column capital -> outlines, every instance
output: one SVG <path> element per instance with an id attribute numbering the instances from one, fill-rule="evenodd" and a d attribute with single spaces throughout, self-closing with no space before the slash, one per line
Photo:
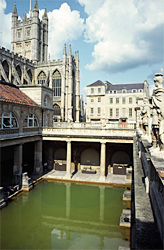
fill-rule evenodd
<path id="1" fill-rule="evenodd" d="M 106 140 L 100 140 L 101 145 L 102 144 L 106 144 Z"/>

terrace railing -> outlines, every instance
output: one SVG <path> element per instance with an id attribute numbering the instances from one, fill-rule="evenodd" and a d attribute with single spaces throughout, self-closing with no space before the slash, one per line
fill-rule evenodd
<path id="1" fill-rule="evenodd" d="M 130 137 L 132 138 L 135 134 L 135 124 L 131 124 L 129 123 L 125 124 L 119 123 L 118 124 L 114 123 L 100 124 L 102 123 L 68 123 L 56 122 L 52 128 L 48 127 L 47 128 L 43 128 L 42 135 L 44 137 L 81 137 L 86 138 L 84 137 L 94 138 L 111 137 L 109 138 L 119 137 L 121 138 Z"/>

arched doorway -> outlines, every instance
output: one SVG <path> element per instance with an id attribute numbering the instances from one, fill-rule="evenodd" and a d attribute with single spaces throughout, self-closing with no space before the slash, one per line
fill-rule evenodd
<path id="1" fill-rule="evenodd" d="M 126 175 L 128 166 L 130 165 L 130 158 L 128 154 L 124 151 L 117 151 L 112 155 L 111 160 L 111 165 L 113 168 L 113 174 L 124 175 Z"/>
<path id="2" fill-rule="evenodd" d="M 60 148 L 56 150 L 54 154 L 54 166 L 55 170 L 64 171 L 66 171 L 66 149 L 64 148 Z"/>
<path id="3" fill-rule="evenodd" d="M 100 158 L 99 154 L 95 149 L 89 148 L 87 149 L 85 149 L 81 154 L 80 161 L 81 169 L 85 168 L 86 167 L 90 167 L 91 169 L 98 170 L 100 167 Z"/>

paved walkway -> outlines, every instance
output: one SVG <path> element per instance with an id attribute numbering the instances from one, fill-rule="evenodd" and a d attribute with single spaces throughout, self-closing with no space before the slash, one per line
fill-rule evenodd
<path id="1" fill-rule="evenodd" d="M 64 180 L 62 181 L 67 180 L 81 182 L 101 183 L 108 184 L 129 185 L 131 184 L 131 178 L 124 175 L 117 175 L 109 174 L 105 177 L 104 181 L 100 176 L 100 173 L 92 174 L 81 173 L 81 171 L 76 172 L 75 175 L 73 172 L 72 174 L 72 178 L 68 179 L 66 176 L 66 171 L 61 171 L 53 170 L 43 176 L 44 179 L 49 179 Z"/>
<path id="2" fill-rule="evenodd" d="M 134 143 L 134 148 L 133 152 L 134 162 L 134 200 L 135 210 L 134 208 L 135 217 L 133 222 L 131 232 L 132 230 L 132 245 L 131 249 L 153 249 L 157 250 L 158 249 L 162 249 L 162 244 L 157 226 L 156 222 L 155 222 L 149 196 L 145 191 L 145 186 L 143 182 L 144 173 L 143 172 L 141 161 L 138 156 L 138 149 L 135 141 Z"/>

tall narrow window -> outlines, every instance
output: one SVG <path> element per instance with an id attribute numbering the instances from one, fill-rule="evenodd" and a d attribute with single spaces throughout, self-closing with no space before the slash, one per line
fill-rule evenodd
<path id="1" fill-rule="evenodd" d="M 99 116 L 101 113 L 101 108 L 99 106 L 97 110 Z"/>
<path id="2" fill-rule="evenodd" d="M 129 117 L 132 117 L 132 108 L 129 108 Z"/>
<path id="3" fill-rule="evenodd" d="M 93 115 L 94 110 L 95 109 L 91 108 L 91 114 Z"/>
<path id="4" fill-rule="evenodd" d="M 46 115 L 46 120 L 45 127 L 48 127 L 49 119 L 49 114 Z"/>
<path id="5" fill-rule="evenodd" d="M 132 97 L 129 97 L 129 104 L 132 104 Z"/>
<path id="6" fill-rule="evenodd" d="M 91 93 L 94 93 L 94 88 L 91 88 Z"/>
<path id="7" fill-rule="evenodd" d="M 116 104 L 119 104 L 119 98 L 116 98 Z"/>
<path id="8" fill-rule="evenodd" d="M 126 98 L 124 96 L 122 99 L 122 104 L 125 104 L 126 102 Z"/>
<path id="9" fill-rule="evenodd" d="M 45 85 L 46 77 L 46 75 L 42 70 L 38 76 L 38 84 Z"/>
<path id="10" fill-rule="evenodd" d="M 110 117 L 114 116 L 113 115 L 113 109 L 110 109 Z"/>
<path id="11" fill-rule="evenodd" d="M 58 70 L 56 70 L 53 75 L 52 78 L 52 84 L 53 94 L 56 98 L 57 97 L 61 96 L 61 75 Z"/>
<path id="12" fill-rule="evenodd" d="M 119 117 L 119 108 L 116 108 L 116 117 Z"/>
<path id="13" fill-rule="evenodd" d="M 110 98 L 110 104 L 113 104 L 113 98 Z"/>

